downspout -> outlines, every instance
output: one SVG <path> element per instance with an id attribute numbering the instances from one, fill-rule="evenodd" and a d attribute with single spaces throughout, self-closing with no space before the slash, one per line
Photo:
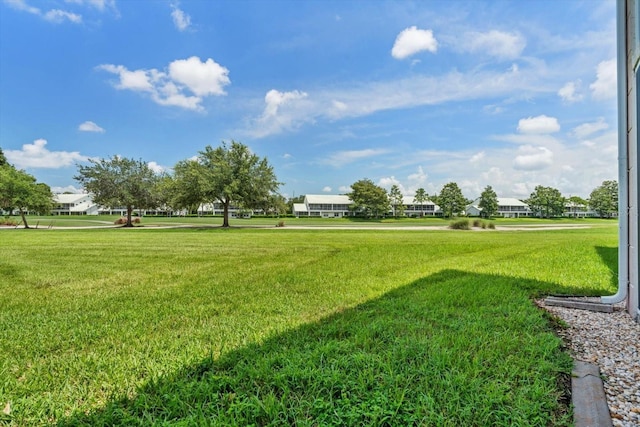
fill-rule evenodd
<path id="1" fill-rule="evenodd" d="M 628 165 L 628 154 L 627 145 L 628 141 L 627 92 L 627 57 L 626 53 L 627 41 L 626 0 L 617 0 L 617 71 L 618 79 L 617 83 L 618 101 L 618 156 L 619 186 L 619 206 L 618 210 L 619 232 L 618 271 L 618 289 L 615 295 L 601 297 L 601 302 L 605 304 L 615 304 L 621 302 L 627 298 L 629 279 L 629 217 L 628 208 L 629 204 Z"/>

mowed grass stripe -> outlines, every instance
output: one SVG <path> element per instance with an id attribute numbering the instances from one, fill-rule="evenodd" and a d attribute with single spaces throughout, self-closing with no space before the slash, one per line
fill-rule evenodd
<path id="1" fill-rule="evenodd" d="M 11 423 L 17 425 L 60 424 L 162 424 L 163 420 L 224 425 L 279 424 L 363 424 L 407 425 L 412 423 L 513 425 L 517 412 L 519 425 L 563 424 L 565 419 L 558 374 L 569 370 L 566 358 L 542 313 L 533 307 L 530 296 L 548 293 L 611 293 L 617 231 L 609 227 L 588 230 L 472 233 L 464 232 L 244 230 L 132 230 L 2 231 L 0 249 L 0 340 L 1 358 L 0 403 L 12 401 Z M 274 357 L 287 369 L 285 374 L 272 366 Z M 342 390 L 339 395 L 325 394 L 329 386 Z"/>

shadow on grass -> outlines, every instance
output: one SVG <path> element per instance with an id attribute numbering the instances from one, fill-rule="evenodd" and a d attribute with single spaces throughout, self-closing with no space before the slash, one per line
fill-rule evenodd
<path id="1" fill-rule="evenodd" d="M 530 300 L 532 290 L 554 286 L 547 283 L 491 275 L 473 274 L 455 270 L 445 270 L 390 292 L 376 299 L 256 343 L 226 353 L 217 360 L 207 359 L 143 386 L 133 398 L 116 399 L 88 414 L 78 413 L 58 422 L 58 426 L 145 425 L 294 425 L 298 426 L 351 425 L 517 426 L 571 424 L 566 383 L 572 360 L 565 354 L 546 317 Z"/>
<path id="2" fill-rule="evenodd" d="M 611 284 L 616 288 L 618 284 L 618 247 L 611 247 L 595 246 L 596 251 L 604 263 L 609 269 L 611 272 Z"/>

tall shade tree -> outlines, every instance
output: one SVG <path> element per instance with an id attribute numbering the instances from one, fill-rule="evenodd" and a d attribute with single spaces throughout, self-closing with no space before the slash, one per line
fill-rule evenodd
<path id="1" fill-rule="evenodd" d="M 418 188 L 414 196 L 413 202 L 416 204 L 420 205 L 420 215 L 422 216 L 424 215 L 423 204 L 427 202 L 429 200 L 429 196 L 425 190 L 424 188 Z"/>
<path id="2" fill-rule="evenodd" d="M 92 194 L 95 202 L 104 206 L 126 208 L 126 227 L 133 227 L 131 220 L 133 209 L 146 209 L 156 207 L 158 203 L 155 191 L 158 177 L 145 161 L 115 156 L 108 159 L 90 160 L 91 165 L 87 166 L 78 165 L 78 175 L 74 177 L 83 187 L 86 191 Z"/>
<path id="3" fill-rule="evenodd" d="M 30 228 L 28 224 L 26 214 L 29 212 L 35 212 L 39 214 L 48 214 L 54 205 L 53 195 L 48 185 L 41 183 L 37 183 L 35 177 L 22 170 L 15 169 L 12 165 L 5 163 L 0 166 L 0 207 L 9 211 L 18 209 L 25 228 Z"/>
<path id="4" fill-rule="evenodd" d="M 402 216 L 404 214 L 403 195 L 398 185 L 394 184 L 391 188 L 388 197 L 389 197 L 389 201 L 392 207 L 394 217 Z"/>
<path id="5" fill-rule="evenodd" d="M 172 175 L 162 172 L 156 181 L 154 191 L 157 202 L 157 206 L 163 210 L 164 210 L 167 216 L 172 216 L 175 206 L 174 201 L 175 181 Z"/>
<path id="6" fill-rule="evenodd" d="M 0 149 L 0 167 L 8 164 L 7 160 L 1 148 Z"/>
<path id="7" fill-rule="evenodd" d="M 360 213 L 367 217 L 378 217 L 383 215 L 389 211 L 390 207 L 389 200 L 385 189 L 376 185 L 369 179 L 361 179 L 351 185 L 352 191 L 346 194 L 352 202 L 353 200 L 353 209 L 358 213 Z"/>
<path id="8" fill-rule="evenodd" d="M 204 191 L 205 180 L 202 165 L 196 160 L 181 160 L 174 167 L 174 174 L 171 181 L 167 183 L 169 187 L 170 197 L 170 204 L 177 209 L 185 209 L 190 213 L 197 210 L 199 205 L 204 202 L 214 202 L 211 200 L 207 200 Z"/>
<path id="9" fill-rule="evenodd" d="M 561 195 L 560 191 L 554 188 L 537 185 L 529 198 L 525 201 L 529 206 L 533 213 L 537 213 L 539 217 L 548 218 L 562 216 L 565 208 L 566 199 Z"/>
<path id="10" fill-rule="evenodd" d="M 590 194 L 589 205 L 601 218 L 609 218 L 613 216 L 613 214 L 618 212 L 618 183 L 614 180 L 610 180 L 602 182 L 602 185 L 594 189 Z"/>
<path id="11" fill-rule="evenodd" d="M 209 146 L 199 153 L 198 160 L 185 163 L 186 177 L 193 182 L 192 194 L 183 180 L 184 174 L 177 176 L 178 184 L 187 199 L 204 201 L 212 203 L 218 201 L 223 205 L 223 227 L 229 227 L 229 209 L 232 204 L 242 208 L 250 209 L 263 207 L 271 195 L 275 194 L 280 186 L 272 167 L 265 158 L 260 158 L 251 152 L 248 147 L 241 143 L 232 140 L 230 146 L 225 143 L 215 149 Z"/>
<path id="12" fill-rule="evenodd" d="M 486 186 L 480 196 L 480 199 L 478 207 L 481 209 L 481 215 L 487 218 L 490 218 L 495 215 L 498 211 L 498 200 L 496 192 L 492 188 L 491 186 Z"/>
<path id="13" fill-rule="evenodd" d="M 443 212 L 443 216 L 448 218 L 457 215 L 463 211 L 467 203 L 467 199 L 463 195 L 461 190 L 456 182 L 451 182 L 444 185 L 437 199 L 437 202 Z"/>

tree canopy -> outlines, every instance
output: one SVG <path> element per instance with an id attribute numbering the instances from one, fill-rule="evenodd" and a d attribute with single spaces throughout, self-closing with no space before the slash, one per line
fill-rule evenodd
<path id="1" fill-rule="evenodd" d="M 369 179 L 364 178 L 356 182 L 351 185 L 352 192 L 346 194 L 353 203 L 353 209 L 358 213 L 360 213 L 367 217 L 378 217 L 382 216 L 389 211 L 390 207 L 389 200 L 385 189 L 376 185 Z"/>
<path id="2" fill-rule="evenodd" d="M 548 218 L 562 216 L 565 208 L 566 199 L 561 195 L 560 191 L 554 188 L 537 185 L 529 198 L 525 201 L 529 206 L 532 212 L 539 215 L 541 217 Z"/>
<path id="3" fill-rule="evenodd" d="M 394 217 L 402 216 L 404 213 L 403 195 L 398 185 L 394 184 L 391 188 L 388 196 L 393 212 Z"/>
<path id="4" fill-rule="evenodd" d="M 35 177 L 22 170 L 18 170 L 8 163 L 7 164 L 6 159 L 4 163 L 0 165 L 0 207 L 10 212 L 16 209 L 20 210 L 19 211 L 25 228 L 29 228 L 26 216 L 26 213 L 30 211 L 40 214 L 45 214 L 49 213 L 54 203 L 53 196 L 48 185 L 37 182 Z"/>
<path id="5" fill-rule="evenodd" d="M 92 194 L 95 202 L 104 206 L 119 207 L 127 208 L 127 221 L 125 226 L 133 226 L 131 219 L 133 209 L 143 209 L 156 207 L 158 203 L 155 188 L 158 177 L 145 161 L 115 156 L 108 159 L 90 160 L 91 166 L 78 165 L 78 175 L 74 177 L 83 187 L 86 191 Z"/>
<path id="6" fill-rule="evenodd" d="M 462 194 L 461 190 L 455 182 L 451 182 L 444 185 L 437 199 L 437 202 L 441 209 L 444 217 L 451 217 L 460 214 L 464 209 L 467 203 L 467 199 Z"/>
<path id="7" fill-rule="evenodd" d="M 2 148 L 0 148 L 0 166 L 3 166 L 8 164 L 8 162 L 2 150 Z"/>
<path id="8" fill-rule="evenodd" d="M 229 227 L 229 208 L 232 204 L 240 209 L 265 208 L 269 203 L 270 197 L 276 193 L 280 184 L 277 179 L 272 167 L 265 158 L 260 158 L 251 152 L 248 147 L 241 143 L 232 140 L 230 146 L 224 142 L 215 149 L 209 146 L 200 152 L 197 160 L 179 162 L 175 168 L 175 174 L 178 203 L 184 206 L 204 202 L 214 203 L 219 201 L 223 206 L 223 227 Z"/>
<path id="9" fill-rule="evenodd" d="M 414 196 L 413 202 L 418 204 L 422 204 L 428 201 L 429 200 L 429 196 L 426 192 L 424 188 L 418 188 Z"/>
<path id="10" fill-rule="evenodd" d="M 491 186 L 486 186 L 480 196 L 480 199 L 478 207 L 481 209 L 481 215 L 487 218 L 490 218 L 498 212 L 498 200 L 497 195 Z"/>
<path id="11" fill-rule="evenodd" d="M 614 180 L 603 181 L 602 185 L 596 188 L 591 192 L 589 202 L 590 207 L 597 212 L 600 217 L 605 218 L 609 218 L 613 216 L 613 214 L 618 212 L 618 183 Z"/>

